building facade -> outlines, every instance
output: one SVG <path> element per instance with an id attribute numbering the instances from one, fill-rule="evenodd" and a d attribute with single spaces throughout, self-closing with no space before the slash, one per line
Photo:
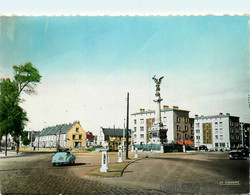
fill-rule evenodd
<path id="1" fill-rule="evenodd" d="M 86 133 L 82 127 L 81 126 L 79 121 L 76 121 L 76 122 L 69 124 L 55 125 L 57 126 L 48 127 L 44 129 L 37 135 L 36 134 L 35 140 L 33 144 L 35 147 L 50 148 L 54 148 L 58 146 L 62 147 L 81 148 L 86 146 Z"/>
<path id="2" fill-rule="evenodd" d="M 189 111 L 179 109 L 179 107 L 175 106 L 173 108 L 169 108 L 169 107 L 164 105 L 162 110 L 161 108 L 161 121 L 163 124 L 167 129 L 167 142 L 172 143 L 170 142 L 181 141 L 190 141 L 194 138 L 193 129 L 193 120 L 189 118 Z M 155 119 L 155 111 L 151 110 L 145 111 L 145 109 L 140 109 L 140 112 L 131 114 L 131 124 L 130 124 L 132 132 L 132 140 L 133 144 L 138 145 L 148 144 L 150 139 L 149 134 L 149 129 L 152 125 Z"/>
<path id="3" fill-rule="evenodd" d="M 117 128 L 105 128 L 101 127 L 100 130 L 100 132 L 97 139 L 98 141 L 97 140 L 98 145 L 101 145 L 105 147 L 108 147 L 109 149 L 118 150 L 118 148 L 124 144 L 125 146 L 126 144 L 126 130 Z M 128 144 L 131 144 L 131 130 L 129 130 L 128 133 L 129 139 Z"/>
<path id="4" fill-rule="evenodd" d="M 202 145 L 208 146 L 207 147 L 207 148 L 212 149 L 217 149 L 221 148 L 224 149 L 228 149 L 231 147 L 239 147 L 241 144 L 241 134 L 239 121 L 239 117 L 234 116 L 230 116 L 230 114 L 228 113 L 224 115 L 223 113 L 218 114 L 220 115 L 208 116 L 201 116 L 195 115 L 194 124 L 194 130 L 195 146 L 198 147 Z"/>

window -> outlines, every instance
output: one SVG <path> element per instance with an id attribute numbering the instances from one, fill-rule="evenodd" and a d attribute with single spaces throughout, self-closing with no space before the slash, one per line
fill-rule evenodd
<path id="1" fill-rule="evenodd" d="M 223 134 L 223 130 L 224 129 L 220 128 L 220 134 Z"/>
<path id="2" fill-rule="evenodd" d="M 223 135 L 220 135 L 220 140 L 223 140 Z"/>
<path id="3" fill-rule="evenodd" d="M 185 118 L 185 123 L 189 122 L 188 121 L 188 118 L 186 116 Z"/>
<path id="4" fill-rule="evenodd" d="M 140 134 L 140 138 L 143 139 L 144 139 L 144 134 Z"/>
<path id="5" fill-rule="evenodd" d="M 218 147 L 218 143 L 215 143 L 215 147 Z"/>
<path id="6" fill-rule="evenodd" d="M 136 127 L 134 127 L 134 132 L 136 132 Z"/>
<path id="7" fill-rule="evenodd" d="M 185 129 L 187 132 L 188 128 L 185 124 Z"/>
<path id="8" fill-rule="evenodd" d="M 218 140 L 218 135 L 215 135 L 215 139 Z"/>
<path id="9" fill-rule="evenodd" d="M 220 143 L 220 147 L 225 147 L 225 143 Z"/>
<path id="10" fill-rule="evenodd" d="M 177 130 L 181 130 L 181 129 L 179 125 L 177 125 Z"/>
<path id="11" fill-rule="evenodd" d="M 136 135 L 135 133 L 134 136 L 135 140 L 137 136 Z"/>
<path id="12" fill-rule="evenodd" d="M 76 127 L 76 132 L 79 132 L 79 127 Z"/>
<path id="13" fill-rule="evenodd" d="M 218 122 L 215 122 L 215 127 L 218 127 Z"/>
<path id="14" fill-rule="evenodd" d="M 82 135 L 79 135 L 79 140 L 83 139 L 82 138 Z"/>
<path id="15" fill-rule="evenodd" d="M 163 120 L 165 122 L 167 122 L 167 117 L 164 117 Z"/>
<path id="16" fill-rule="evenodd" d="M 144 124 L 144 119 L 140 119 L 140 124 Z"/>
<path id="17" fill-rule="evenodd" d="M 215 129 L 215 134 L 218 134 L 218 129 Z"/>
<path id="18" fill-rule="evenodd" d="M 134 119 L 134 123 L 135 125 L 137 121 L 135 120 L 137 119 Z"/>
<path id="19" fill-rule="evenodd" d="M 196 136 L 196 139 L 199 140 L 200 138 L 200 136 Z"/>
<path id="20" fill-rule="evenodd" d="M 178 132 L 177 134 L 177 139 L 180 139 L 181 137 L 181 136 Z"/>
<path id="21" fill-rule="evenodd" d="M 188 139 L 188 135 L 186 133 L 185 135 L 185 139 Z"/>
<path id="22" fill-rule="evenodd" d="M 153 133 L 152 135 L 153 137 L 157 137 L 157 133 Z"/>
<path id="23" fill-rule="evenodd" d="M 179 124 L 180 120 L 180 119 L 177 115 L 177 121 Z"/>
<path id="24" fill-rule="evenodd" d="M 72 137 L 73 141 L 75 139 L 75 135 L 73 135 Z"/>
<path id="25" fill-rule="evenodd" d="M 196 123 L 196 128 L 199 128 L 199 123 Z"/>
<path id="26" fill-rule="evenodd" d="M 144 127 L 140 127 L 140 131 L 144 131 Z"/>
<path id="27" fill-rule="evenodd" d="M 196 130 L 197 135 L 199 132 L 200 134 L 200 130 Z"/>
<path id="28" fill-rule="evenodd" d="M 222 122 L 220 122 L 220 127 L 222 127 Z"/>

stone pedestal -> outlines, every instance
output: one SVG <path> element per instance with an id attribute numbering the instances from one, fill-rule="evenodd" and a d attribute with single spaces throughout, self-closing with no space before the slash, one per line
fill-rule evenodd
<path id="1" fill-rule="evenodd" d="M 136 147 L 135 151 L 135 155 L 134 158 L 138 158 L 138 149 Z"/>
<path id="2" fill-rule="evenodd" d="M 184 144 L 183 147 L 183 152 L 186 152 L 186 149 Z"/>
<path id="3" fill-rule="evenodd" d="M 118 162 L 120 163 L 124 162 L 123 158 L 123 154 L 121 149 L 119 149 L 118 154 Z"/>
<path id="4" fill-rule="evenodd" d="M 164 153 L 164 147 L 165 146 L 161 145 L 160 153 Z"/>
<path id="5" fill-rule="evenodd" d="M 109 172 L 109 161 L 108 154 L 107 150 L 103 150 L 105 151 L 102 151 L 102 160 L 101 165 L 100 172 Z"/>

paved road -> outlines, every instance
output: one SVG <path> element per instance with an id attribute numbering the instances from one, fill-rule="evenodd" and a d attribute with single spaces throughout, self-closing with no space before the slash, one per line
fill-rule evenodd
<path id="1" fill-rule="evenodd" d="M 4 158 L 0 158 L 0 189 L 2 194 L 164 194 L 183 193 L 183 194 L 204 193 L 229 193 L 233 194 L 240 193 L 248 193 L 249 171 L 248 160 L 228 160 L 228 153 L 203 153 L 196 155 L 149 154 L 148 158 L 136 162 L 127 167 L 123 177 L 110 179 L 105 178 L 97 179 L 89 179 L 84 176 L 87 172 L 95 168 L 100 165 L 100 155 L 85 155 L 77 156 L 76 166 L 61 166 L 53 167 L 50 160 L 52 154 L 45 154 L 25 153 L 24 156 Z M 110 155 L 110 163 L 117 162 L 117 154 Z"/>
<path id="2" fill-rule="evenodd" d="M 127 186 L 139 189 L 159 189 L 167 193 L 209 193 L 213 194 L 214 193 L 218 194 L 227 193 L 236 194 L 249 192 L 249 167 L 248 160 L 228 160 L 228 152 L 208 152 L 204 153 L 201 153 L 197 155 L 174 155 L 166 154 L 162 155 L 156 154 L 146 159 L 138 161 L 127 168 L 122 178 L 108 179 L 97 179 L 99 181 L 120 186 Z"/>
<path id="3" fill-rule="evenodd" d="M 77 170 L 84 173 L 98 166 L 100 156 L 88 156 L 88 158 L 84 157 L 84 163 L 82 163 L 81 156 L 77 157 L 76 166 L 61 166 L 53 167 L 50 160 L 52 154 L 42 154 L 26 153 L 26 155 L 17 157 L 1 158 L 0 161 L 0 190 L 2 194 L 72 194 L 163 194 L 158 190 L 138 189 L 118 187 L 108 184 L 104 184 L 100 182 L 78 177 L 80 175 L 75 176 L 72 173 L 76 172 Z M 116 156 L 111 160 L 114 161 L 114 160 Z"/>

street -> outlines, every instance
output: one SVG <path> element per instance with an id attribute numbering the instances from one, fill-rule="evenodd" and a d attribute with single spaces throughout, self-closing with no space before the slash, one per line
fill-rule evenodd
<path id="1" fill-rule="evenodd" d="M 51 161 L 52 153 L 40 153 L 26 152 L 23 156 L 3 158 L 0 158 L 0 188 L 2 194 L 97 194 L 147 194 L 200 193 L 204 194 L 207 193 L 248 193 L 249 189 L 249 169 L 248 160 L 229 160 L 227 152 L 217 152 L 194 154 L 148 154 L 148 158 L 140 160 L 128 166 L 125 171 L 122 177 L 116 178 L 87 178 L 84 174 L 100 166 L 100 155 L 77 155 L 76 166 L 71 166 L 65 165 L 53 167 Z M 117 153 L 110 154 L 110 163 L 115 163 L 117 160 Z"/>

